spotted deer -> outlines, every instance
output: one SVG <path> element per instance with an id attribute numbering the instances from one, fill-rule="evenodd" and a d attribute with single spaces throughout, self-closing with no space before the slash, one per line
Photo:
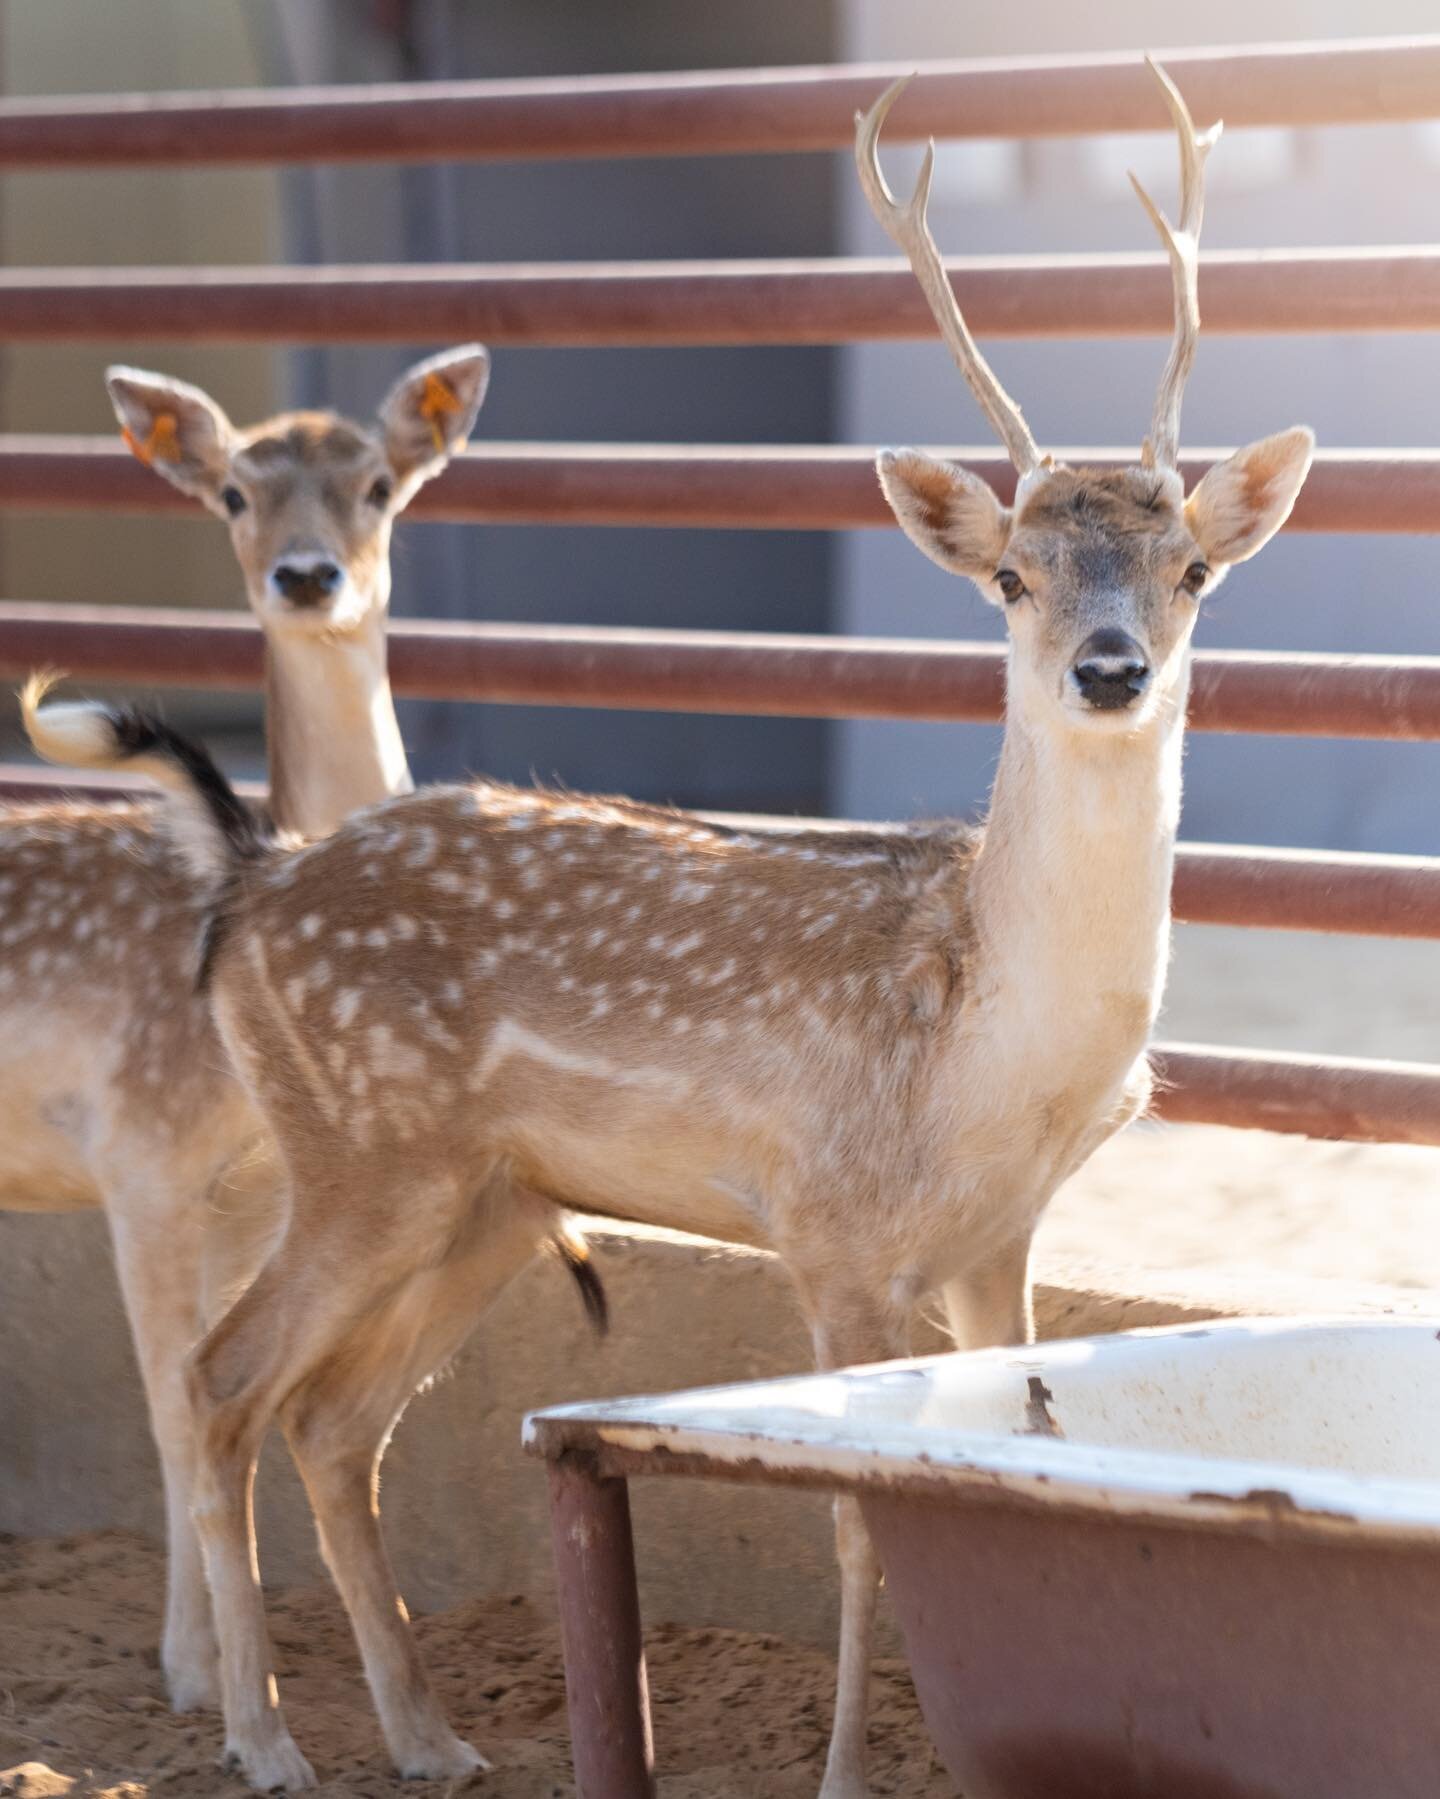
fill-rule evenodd
<path id="1" fill-rule="evenodd" d="M 252 1145 L 262 1126 L 227 1073 L 205 1002 L 194 993 L 193 944 L 200 913 L 193 882 L 183 872 L 162 807 L 145 804 L 15 806 L 0 813 L 0 1207 L 27 1212 L 105 1208 L 164 1473 L 170 1563 L 162 1661 L 177 1710 L 212 1702 L 216 1694 L 216 1647 L 200 1552 L 190 1515 L 193 1456 L 181 1365 L 201 1331 L 202 1235 L 217 1214 L 233 1214 L 238 1228 L 215 1267 L 246 1259 L 239 1216 L 258 1224 L 275 1171 L 269 1155 Z M 196 387 L 123 367 L 109 370 L 108 388 L 126 435 L 143 460 L 225 520 L 266 642 L 271 801 L 276 825 L 307 837 L 331 830 L 353 809 L 412 788 L 386 677 L 385 634 L 392 518 L 466 437 L 486 390 L 488 355 L 471 345 L 418 365 L 395 385 L 370 428 L 322 412 L 281 415 L 242 432 Z M 238 1145 L 248 1154 L 217 1192 L 217 1176 Z"/>
<path id="2" fill-rule="evenodd" d="M 1195 258 L 1207 137 L 1161 76 L 1180 140 L 1183 206 L 1175 229 L 1146 201 L 1173 261 L 1176 328 L 1148 440 L 1135 467 L 1100 473 L 1046 458 L 969 336 L 925 220 L 930 160 L 908 205 L 895 203 L 878 168 L 877 142 L 894 88 L 857 125 L 857 159 L 866 197 L 909 257 L 952 354 L 1015 461 L 1020 483 L 1011 507 L 969 472 L 911 449 L 881 453 L 878 478 L 901 526 L 921 550 L 1005 609 L 1010 656 L 1004 742 L 987 825 L 765 836 L 627 802 L 477 783 L 387 801 L 296 855 L 257 844 L 144 738 L 143 722 L 99 711 L 39 712 L 36 730 L 61 760 L 144 759 L 183 794 L 193 866 L 215 897 L 207 946 L 215 1019 L 236 1071 L 274 1133 L 289 1179 L 289 1214 L 269 1261 L 192 1357 L 198 1514 L 221 1638 L 227 1749 L 258 1788 L 312 1782 L 276 1700 L 249 1509 L 260 1438 L 277 1417 L 303 1473 L 326 1556 L 353 1621 L 388 1746 L 403 1774 L 455 1777 L 479 1762 L 445 1721 L 409 1634 L 380 1535 L 376 1483 L 382 1448 L 411 1391 L 463 1341 L 482 1309 L 570 1208 L 775 1250 L 792 1274 L 822 1368 L 902 1353 L 916 1302 L 938 1293 L 960 1346 L 1021 1342 L 1031 1334 L 1027 1253 L 1037 1221 L 1060 1182 L 1147 1102 L 1146 1047 L 1163 988 L 1191 636 L 1203 596 L 1283 524 L 1310 464 L 1312 435 L 1298 428 L 1238 451 L 1185 494 L 1177 463 L 1180 400 L 1198 329 Z M 837 1704 L 822 1799 L 864 1795 L 866 1668 L 879 1570 L 857 1513 L 845 1502 L 836 1511 L 843 1610 Z"/>

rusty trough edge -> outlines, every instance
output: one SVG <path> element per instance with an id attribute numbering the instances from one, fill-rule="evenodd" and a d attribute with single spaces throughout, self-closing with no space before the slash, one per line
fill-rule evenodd
<path id="1" fill-rule="evenodd" d="M 821 530 L 895 526 L 875 478 L 873 447 L 493 442 L 471 447 L 420 493 L 406 515 L 415 519 L 496 524 Z M 0 510 L 110 510 L 205 517 L 199 506 L 145 469 L 112 437 L 0 435 Z M 1361 449 L 1319 451 L 1286 530 L 1338 533 L 1440 532 L 1440 450 Z M 1006 502 L 1013 498 L 1015 474 L 1006 457 L 988 446 L 946 446 L 933 449 L 987 479 Z M 1130 447 L 1056 446 L 1052 453 L 1069 464 L 1110 467 L 1134 464 L 1140 452 Z M 1187 484 L 1192 484 L 1229 450 L 1195 448 L 1181 462 Z"/>
<path id="2" fill-rule="evenodd" d="M 0 165 L 15 168 L 364 160 L 397 161 L 786 152 L 849 148 L 855 114 L 914 62 L 634 75 L 9 100 L 0 105 Z M 1440 38 L 1414 37 L 1223 48 L 1157 48 L 1198 118 L 1223 117 L 1233 127 L 1393 122 L 1440 114 Z M 1136 52 L 926 62 L 887 127 L 893 141 L 941 137 L 1041 137 L 1162 128 L 1168 123 Z"/>
<path id="3" fill-rule="evenodd" d="M 790 634 L 406 621 L 390 629 L 390 666 L 397 693 L 420 697 L 751 715 L 994 721 L 1003 704 L 1004 651 L 995 644 Z M 1440 741 L 1440 658 L 1211 651 L 1197 654 L 1189 719 L 1198 730 Z M 151 685 L 252 688 L 262 680 L 262 636 L 249 614 L 0 601 L 0 679 L 20 680 L 36 666 L 54 665 L 83 678 Z"/>
<path id="4" fill-rule="evenodd" d="M 0 271 L 0 341 L 81 341 L 115 338 L 205 342 L 416 342 L 475 337 L 494 345 L 600 346 L 813 344 L 934 339 L 935 322 L 907 267 L 899 258 L 835 258 L 731 262 L 411 266 L 37 268 Z M 1211 251 L 1201 260 L 1207 334 L 1430 330 L 1440 325 L 1440 250 L 1416 247 Z M 1148 254 L 968 257 L 946 264 L 973 332 L 1000 338 L 1115 338 L 1169 334 L 1172 284 L 1164 257 Z"/>

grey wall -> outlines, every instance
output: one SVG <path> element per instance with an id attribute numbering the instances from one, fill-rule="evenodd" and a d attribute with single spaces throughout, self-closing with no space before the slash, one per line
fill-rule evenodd
<path id="1" fill-rule="evenodd" d="M 824 254 L 833 248 L 834 189 L 825 157 L 605 161 L 418 170 L 350 169 L 293 177 L 288 190 L 294 253 L 322 260 L 567 260 Z M 395 614 L 485 619 L 784 630 L 824 630 L 831 596 L 831 550 L 827 539 L 807 534 L 425 526 L 402 528 L 397 551 Z M 271 45 L 275 73 L 303 79 L 526 75 L 823 61 L 835 54 L 827 0 L 744 0 L 713 10 L 640 0 L 604 7 L 568 0 L 537 7 L 509 0 L 479 8 L 441 0 L 408 8 L 408 34 L 358 29 L 348 0 L 304 0 Z M 826 727 L 815 721 L 726 719 L 532 709 L 406 705 L 401 723 L 421 774 L 452 774 L 461 764 L 514 778 L 557 774 L 581 786 L 685 803 L 813 809 L 824 795 Z M 780 349 L 555 351 L 500 349 L 476 439 L 822 441 L 831 433 L 833 351 Z M 436 346 L 417 344 L 412 351 L 344 349 L 295 358 L 296 392 L 366 408 L 406 359 Z"/>

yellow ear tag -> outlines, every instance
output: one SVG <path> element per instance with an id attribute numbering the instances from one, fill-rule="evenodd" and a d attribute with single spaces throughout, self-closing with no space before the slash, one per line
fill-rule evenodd
<path id="1" fill-rule="evenodd" d="M 462 402 L 447 382 L 434 371 L 427 371 L 424 377 L 423 393 L 418 406 L 419 413 L 429 423 L 437 454 L 446 450 L 446 435 L 441 421 L 444 417 L 462 412 Z"/>
<path id="2" fill-rule="evenodd" d="M 127 427 L 122 426 L 121 433 L 122 439 L 134 454 L 147 466 L 157 459 L 168 462 L 179 462 L 183 456 L 178 437 L 177 418 L 172 414 L 158 414 L 147 437 L 142 444 Z"/>

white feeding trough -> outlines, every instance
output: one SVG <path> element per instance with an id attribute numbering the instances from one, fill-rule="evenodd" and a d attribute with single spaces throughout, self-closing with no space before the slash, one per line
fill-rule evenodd
<path id="1" fill-rule="evenodd" d="M 528 1421 L 526 1438 L 543 1455 L 589 1454 L 603 1474 L 666 1472 L 825 1486 L 859 1494 L 886 1571 L 928 1725 L 966 1799 L 1436 1799 L 1440 1774 L 1440 1318 L 1430 1323 L 1241 1321 L 932 1358 L 868 1370 L 557 1409 Z"/>

